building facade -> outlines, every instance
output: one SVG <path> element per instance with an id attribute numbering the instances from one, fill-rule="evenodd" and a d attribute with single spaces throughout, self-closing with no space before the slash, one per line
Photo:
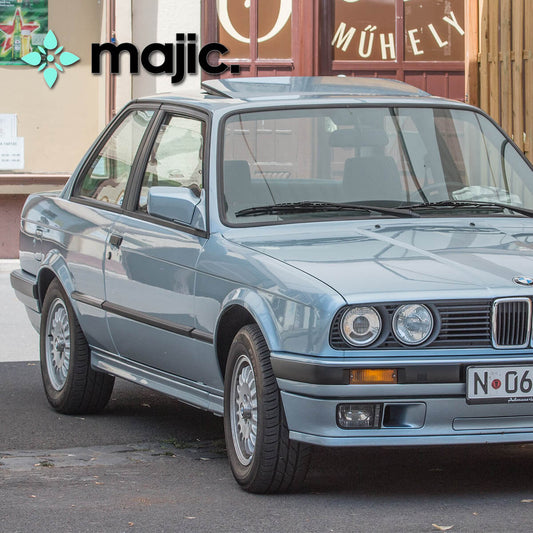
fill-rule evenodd
<path id="1" fill-rule="evenodd" d="M 509 61 L 523 61 L 524 71 L 513 78 L 516 91 L 521 82 L 524 118 L 512 128 L 526 132 L 531 120 L 526 112 L 531 62 L 528 49 L 533 17 L 522 0 L 0 0 L 0 54 L 17 40 L 10 38 L 18 31 L 16 9 L 31 10 L 37 4 L 48 5 L 47 28 L 39 28 L 41 35 L 52 28 L 61 47 L 79 56 L 79 61 L 59 72 L 57 81 L 50 90 L 35 65 L 0 63 L 0 148 L 15 138 L 23 147 L 22 163 L 11 169 L 7 163 L 0 167 L 0 257 L 16 257 L 18 250 L 18 217 L 25 198 L 33 192 L 60 188 L 99 132 L 121 107 L 132 98 L 167 91 L 187 92 L 200 90 L 201 80 L 210 77 L 196 68 L 196 74 L 186 74 L 181 84 L 172 84 L 171 75 L 150 73 L 140 65 L 138 73 L 131 73 L 131 58 L 126 51 L 120 54 L 120 73 L 112 74 L 108 53 L 101 54 L 102 74 L 92 73 L 92 46 L 99 43 L 132 44 L 141 52 L 154 43 L 168 43 L 177 49 L 177 34 L 195 35 L 198 50 L 207 43 L 219 42 L 230 50 L 219 60 L 239 66 L 239 75 L 226 70 L 221 76 L 327 75 L 372 76 L 400 79 L 436 95 L 483 105 L 489 83 L 483 72 L 484 65 L 491 74 L 491 91 L 505 93 L 507 82 L 498 74 L 505 71 L 496 57 L 503 45 L 501 28 L 506 28 L 507 13 L 517 27 L 522 19 L 522 41 L 517 40 L 518 53 L 509 48 Z M 483 64 L 485 22 L 491 15 L 493 37 Z M 161 65 L 164 59 L 158 51 L 151 55 L 152 64 Z M 497 106 L 498 120 L 505 122 L 501 106 Z M 214 54 L 207 59 L 214 64 L 220 59 Z M 485 106 L 495 105 L 492 95 Z M 32 43 L 35 51 L 41 40 Z"/>
<path id="2" fill-rule="evenodd" d="M 268 75 L 326 75 L 371 76 L 395 78 L 417 86 L 433 94 L 463 100 L 465 79 L 465 0 L 273 0 L 268 2 L 232 0 L 204 0 L 202 34 L 204 41 L 218 41 L 230 48 L 227 57 L 241 65 L 241 75 L 257 76 Z"/>

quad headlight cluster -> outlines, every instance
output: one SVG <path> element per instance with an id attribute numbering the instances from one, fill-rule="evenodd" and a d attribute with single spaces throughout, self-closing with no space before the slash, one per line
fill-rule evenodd
<path id="1" fill-rule="evenodd" d="M 434 320 L 431 311 L 424 304 L 407 304 L 399 307 L 394 313 L 392 321 L 392 330 L 397 339 L 402 343 L 408 345 L 416 345 L 424 343 L 432 334 L 434 326 Z"/>
<path id="2" fill-rule="evenodd" d="M 345 341 L 355 347 L 362 347 L 369 346 L 388 333 L 384 328 L 390 328 L 395 338 L 401 343 L 407 346 L 416 346 L 424 343 L 432 336 L 435 326 L 435 320 L 432 312 L 425 304 L 409 303 L 410 304 L 399 305 L 394 311 L 390 320 L 385 324 L 379 310 L 372 306 L 352 306 L 346 309 L 341 319 L 340 330 Z"/>
<path id="3" fill-rule="evenodd" d="M 344 339 L 349 343 L 355 346 L 363 347 L 372 344 L 379 336 L 382 330 L 382 320 L 380 315 L 377 310 L 372 307 L 351 307 L 346 312 L 342 320 L 341 329 Z"/>

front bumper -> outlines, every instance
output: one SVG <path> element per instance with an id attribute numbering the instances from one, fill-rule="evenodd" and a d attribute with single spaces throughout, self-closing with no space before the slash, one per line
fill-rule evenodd
<path id="1" fill-rule="evenodd" d="M 392 362 L 346 359 L 331 361 L 274 353 L 272 357 L 273 370 L 276 374 L 291 439 L 323 446 L 379 446 L 533 442 L 533 402 L 516 403 L 480 404 L 471 405 L 466 402 L 466 388 L 463 371 L 469 364 L 514 364 L 533 363 L 533 353 L 463 358 L 404 359 L 396 358 Z M 390 385 L 355 385 L 331 383 L 336 375 L 330 367 L 341 369 L 363 367 L 389 367 L 391 366 L 404 368 L 407 375 L 417 375 L 415 369 L 426 369 L 425 377 L 451 380 L 452 382 L 405 383 Z M 345 429 L 337 426 L 337 406 L 342 403 L 377 403 L 382 405 L 379 429 Z M 299 366 L 303 381 L 287 379 L 287 375 L 294 378 Z"/>

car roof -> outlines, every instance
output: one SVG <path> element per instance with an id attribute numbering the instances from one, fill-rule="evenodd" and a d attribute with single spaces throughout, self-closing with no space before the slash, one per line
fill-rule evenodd
<path id="1" fill-rule="evenodd" d="M 321 76 L 315 77 L 271 77 L 249 78 L 235 78 L 211 80 L 203 82 L 202 86 L 208 93 L 224 97 L 237 98 L 244 100 L 270 99 L 282 95 L 289 95 L 306 96 L 310 95 L 337 96 L 430 96 L 426 92 L 400 81 L 391 79 Z"/>
<path id="2" fill-rule="evenodd" d="M 256 107 L 260 104 L 267 106 L 279 104 L 304 103 L 316 104 L 325 102 L 329 104 L 344 103 L 373 103 L 388 104 L 425 103 L 458 104 L 458 102 L 433 96 L 420 89 L 395 79 L 335 76 L 295 77 L 279 77 L 231 78 L 202 81 L 202 90 L 191 94 L 180 92 L 165 93 L 139 99 L 139 101 L 156 101 L 166 103 L 189 105 L 207 110 L 212 110 L 235 106 Z"/>

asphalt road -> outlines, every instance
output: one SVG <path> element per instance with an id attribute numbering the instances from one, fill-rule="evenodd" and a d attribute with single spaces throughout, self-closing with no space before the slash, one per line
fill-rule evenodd
<path id="1" fill-rule="evenodd" d="M 118 532 L 127 531 L 270 532 L 412 532 L 439 531 L 438 527 L 454 526 L 450 532 L 531 532 L 533 528 L 533 445 L 436 447 L 424 448 L 353 449 L 349 450 L 315 448 L 310 472 L 302 493 L 279 496 L 255 496 L 242 492 L 233 481 L 224 451 L 221 419 L 118 379 L 109 407 L 100 415 L 77 417 L 60 415 L 49 408 L 42 391 L 37 354 L 37 337 L 8 287 L 7 266 L 0 264 L 0 439 L 0 532 Z"/>

